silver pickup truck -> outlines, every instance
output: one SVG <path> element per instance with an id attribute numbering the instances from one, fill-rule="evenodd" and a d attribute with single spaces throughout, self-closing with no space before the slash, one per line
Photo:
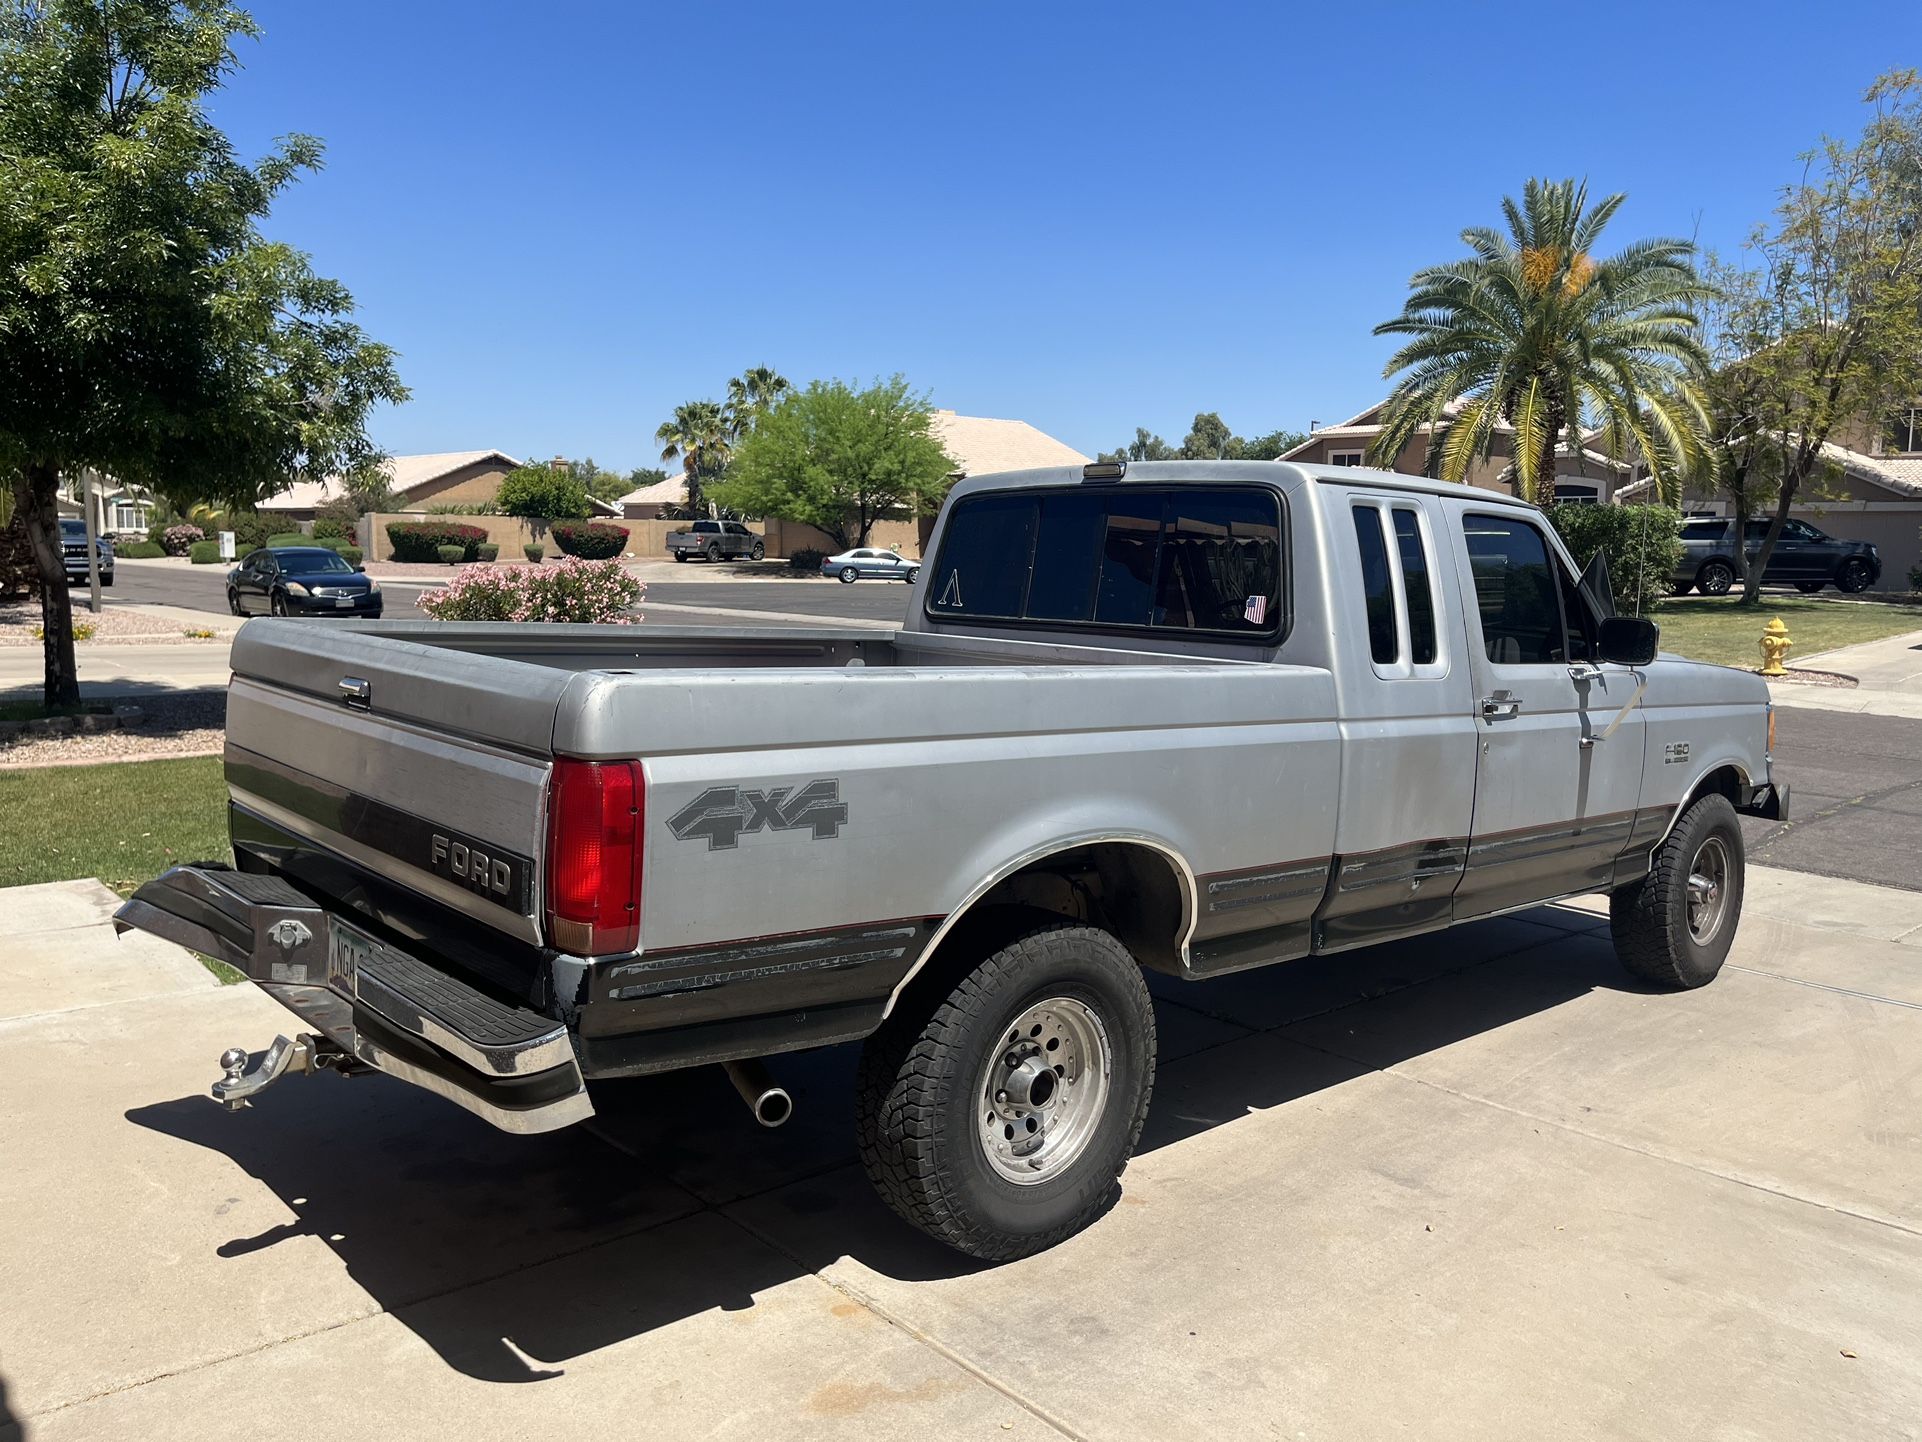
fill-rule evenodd
<path id="1" fill-rule="evenodd" d="M 727 558 L 742 558 L 759 561 L 766 555 L 764 539 L 741 522 L 731 521 L 702 520 L 693 522 L 688 529 L 672 532 L 667 536 L 666 547 L 676 562 L 684 562 L 695 555 L 712 562 Z"/>
<path id="2" fill-rule="evenodd" d="M 234 865 L 178 868 L 139 889 L 117 918 L 238 966 L 310 1028 L 257 1054 L 229 1051 L 214 1096 L 236 1107 L 288 1071 L 386 1071 L 520 1133 L 578 1122 L 610 1078 L 724 1064 L 765 1123 L 791 1105 L 763 1063 L 783 1052 L 862 1040 L 856 1126 L 866 1170 L 900 1215 L 965 1253 L 1001 1260 L 1049 1246 L 1088 1224 L 1111 1200 L 1150 1103 L 1156 1030 L 1142 968 L 1192 980 L 1427 932 L 1580 893 L 1610 892 L 1614 942 L 1627 969 L 1656 988 L 1698 987 L 1717 975 L 1735 933 L 1744 889 L 1740 812 L 1782 817 L 1788 791 L 1770 772 L 1772 715 L 1763 681 L 1742 672 L 1657 655 L 1654 625 L 1610 614 L 1606 585 L 1578 573 L 1537 510 L 1494 493 L 1353 468 L 1175 462 L 1054 469 L 965 479 L 948 498 L 901 630 L 745 630 L 250 620 L 235 642 L 225 752 Z"/>

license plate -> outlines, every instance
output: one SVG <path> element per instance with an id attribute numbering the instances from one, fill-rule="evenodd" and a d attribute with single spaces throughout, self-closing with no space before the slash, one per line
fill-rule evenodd
<path id="1" fill-rule="evenodd" d="M 328 923 L 328 985 L 346 997 L 355 997 L 358 969 L 363 962 L 372 961 L 379 944 L 330 917 Z"/>
<path id="2" fill-rule="evenodd" d="M 333 604 L 338 608 L 352 608 L 355 603 L 355 598 L 348 596 L 336 597 Z"/>

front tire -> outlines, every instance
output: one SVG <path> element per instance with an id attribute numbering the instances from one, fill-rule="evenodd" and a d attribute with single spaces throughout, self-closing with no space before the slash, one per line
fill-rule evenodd
<path id="1" fill-rule="evenodd" d="M 913 585 L 916 581 L 920 570 L 919 566 L 912 566 L 906 572 L 904 578 L 907 584 Z"/>
<path id="2" fill-rule="evenodd" d="M 1611 894 L 1611 931 L 1618 959 L 1633 975 L 1664 989 L 1689 989 L 1705 985 L 1718 975 L 1734 939 L 1744 893 L 1745 859 L 1742 835 L 1734 808 L 1725 796 L 1714 792 L 1694 800 L 1654 855 L 1648 876 Z"/>
<path id="3" fill-rule="evenodd" d="M 1848 594 L 1858 594 L 1867 590 L 1873 582 L 1873 572 L 1868 563 L 1857 558 L 1843 562 L 1836 575 L 1836 584 L 1841 591 Z"/>
<path id="4" fill-rule="evenodd" d="M 1724 561 L 1708 561 L 1698 573 L 1696 584 L 1704 595 L 1718 596 L 1727 594 L 1731 588 L 1734 580 L 1734 569 Z"/>
<path id="5" fill-rule="evenodd" d="M 272 615 L 279 617 L 286 617 L 289 613 L 287 600 L 284 593 L 277 592 L 271 597 L 270 608 Z"/>
<path id="6" fill-rule="evenodd" d="M 230 612 L 238 617 L 246 614 L 242 606 L 237 590 L 230 588 L 227 593 L 227 598 Z"/>
<path id="7" fill-rule="evenodd" d="M 985 1261 L 1006 1261 L 1045 1250 L 1090 1225 L 1109 1205 L 1144 1123 L 1154 1078 L 1155 1027 L 1152 1005 L 1137 962 L 1113 935 L 1093 927 L 1065 924 L 1026 934 L 996 950 L 929 1007 L 903 1004 L 865 1044 L 857 1078 L 857 1135 L 864 1169 L 882 1197 L 904 1220 L 957 1250 Z"/>

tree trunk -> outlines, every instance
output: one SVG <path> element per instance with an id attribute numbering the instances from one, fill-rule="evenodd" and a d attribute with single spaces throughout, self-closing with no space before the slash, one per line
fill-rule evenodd
<path id="1" fill-rule="evenodd" d="M 67 586 L 57 503 L 58 468 L 49 462 L 34 462 L 26 466 L 15 487 L 18 508 L 39 583 L 43 622 L 44 683 L 42 696 L 48 708 L 77 706 L 80 698 L 74 643 L 71 602 Z"/>
<path id="2" fill-rule="evenodd" d="M 684 465 L 684 473 L 688 514 L 695 519 L 704 519 L 706 515 L 700 471 L 692 456 L 688 456 Z"/>
<path id="3" fill-rule="evenodd" d="M 1765 576 L 1768 563 L 1783 528 L 1800 482 L 1800 476 L 1785 475 L 1775 509 L 1767 532 L 1753 564 L 1749 565 L 1739 605 L 1752 606 L 1759 604 L 1759 590 Z M 1746 555 L 1746 537 L 1743 530 L 1737 530 L 1735 542 L 1741 554 Z M 1738 520 L 1735 524 L 1739 527 L 1742 523 Z"/>
<path id="4" fill-rule="evenodd" d="M 1551 402 L 1548 408 L 1546 428 L 1534 484 L 1535 495 L 1526 498 L 1535 504 L 1545 506 L 1552 504 L 1555 498 L 1554 483 L 1557 447 L 1565 419 L 1561 406 Z"/>

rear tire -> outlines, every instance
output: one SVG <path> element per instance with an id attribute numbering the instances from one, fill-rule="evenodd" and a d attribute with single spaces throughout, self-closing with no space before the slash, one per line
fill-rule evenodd
<path id="1" fill-rule="evenodd" d="M 1708 561 L 1698 573 L 1696 583 L 1704 595 L 1720 596 L 1728 593 L 1734 581 L 1734 570 L 1724 561 Z"/>
<path id="2" fill-rule="evenodd" d="M 1678 990 L 1704 986 L 1718 975 L 1734 939 L 1743 899 L 1745 859 L 1741 830 L 1732 804 L 1718 792 L 1699 797 L 1690 805 L 1654 855 L 1648 876 L 1611 894 L 1610 902 L 1611 930 L 1617 956 L 1628 971 L 1653 985 Z"/>
<path id="3" fill-rule="evenodd" d="M 1685 596 L 1693 590 L 1693 583 L 1687 582 L 1679 582 L 1671 585 L 1671 594 L 1676 597 Z"/>
<path id="4" fill-rule="evenodd" d="M 858 578 L 858 573 L 851 567 L 844 567 L 838 575 L 838 580 L 844 584 L 853 584 Z"/>
<path id="5" fill-rule="evenodd" d="M 1145 1119 L 1154 1079 L 1155 1026 L 1152 1005 L 1137 962 L 1114 936 L 1093 927 L 1064 924 L 1030 933 L 1002 946 L 961 978 L 949 993 L 912 1006 L 913 992 L 864 1046 L 857 1082 L 857 1135 L 863 1166 L 883 1199 L 904 1220 L 968 1256 L 1004 1262 L 1047 1249 L 1088 1226 L 1110 1205 Z"/>
<path id="6" fill-rule="evenodd" d="M 1828 583 L 1824 581 L 1805 580 L 1794 583 L 1796 588 L 1801 594 L 1816 594 L 1823 590 Z"/>
<path id="7" fill-rule="evenodd" d="M 718 544 L 710 544 L 705 553 L 707 561 L 712 564 L 718 564 L 722 557 L 721 549 Z"/>
<path id="8" fill-rule="evenodd" d="M 673 558 L 676 563 L 682 563 L 686 562 L 688 558 L 686 553 L 682 551 L 677 551 L 673 553 Z"/>

